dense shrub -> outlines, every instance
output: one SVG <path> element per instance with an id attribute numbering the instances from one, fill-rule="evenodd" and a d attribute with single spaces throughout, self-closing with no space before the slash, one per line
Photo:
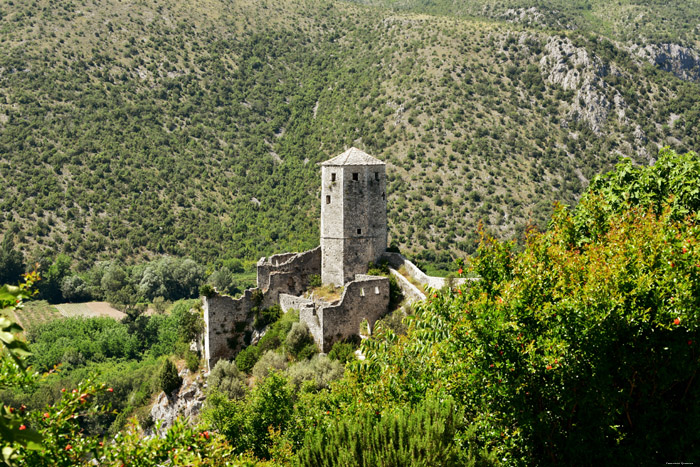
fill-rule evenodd
<path id="1" fill-rule="evenodd" d="M 255 364 L 252 369 L 252 375 L 259 381 L 265 379 L 271 372 L 284 370 L 287 366 L 287 360 L 285 356 L 272 350 L 267 350 Z"/>
<path id="2" fill-rule="evenodd" d="M 285 339 L 285 347 L 290 354 L 298 358 L 302 359 L 307 357 L 309 352 L 306 347 L 314 345 L 313 338 L 306 323 L 298 322 L 293 324 Z M 302 356 L 302 351 L 304 352 Z"/>
<path id="3" fill-rule="evenodd" d="M 343 364 L 355 359 L 355 353 L 354 353 L 358 346 L 352 343 L 348 342 L 336 342 L 333 346 L 328 354 L 328 358 L 332 360 L 338 361 Z"/>
<path id="4" fill-rule="evenodd" d="M 255 313 L 254 329 L 262 329 L 266 326 L 275 322 L 279 319 L 282 313 L 279 305 L 272 305 L 272 306 L 265 308 L 260 309 L 256 307 Z"/>
<path id="5" fill-rule="evenodd" d="M 277 430 L 285 430 L 292 416 L 293 404 L 292 394 L 285 378 L 277 372 L 273 372 L 269 377 L 259 383 L 245 400 L 233 401 L 219 393 L 215 393 L 207 399 L 203 417 L 215 429 L 229 440 L 233 449 L 239 453 L 252 451 L 260 458 L 269 458 L 272 442 L 270 429 Z"/>
<path id="6" fill-rule="evenodd" d="M 240 399 L 244 397 L 246 393 L 245 377 L 239 371 L 236 365 L 233 361 L 222 360 L 217 362 L 207 378 L 208 392 L 217 391 L 230 399 Z"/>
<path id="7" fill-rule="evenodd" d="M 245 348 L 239 352 L 235 359 L 236 366 L 240 371 L 245 373 L 249 373 L 257 362 L 260 357 L 261 352 L 260 347 L 254 345 Z"/>
<path id="8" fill-rule="evenodd" d="M 160 388 L 168 395 L 171 395 L 175 390 L 179 389 L 183 382 L 182 377 L 179 376 L 177 369 L 173 362 L 169 359 L 165 359 L 164 363 L 160 371 L 158 380 Z"/>
<path id="9" fill-rule="evenodd" d="M 340 362 L 336 360 L 331 360 L 328 356 L 316 355 L 308 360 L 303 360 L 289 367 L 286 373 L 288 379 L 291 385 L 298 391 L 304 382 L 308 381 L 312 382 L 315 389 L 318 390 L 328 388 L 331 382 L 336 380 L 342 377 L 344 372 L 344 365 Z"/>
<path id="10" fill-rule="evenodd" d="M 428 399 L 414 407 L 399 408 L 380 414 L 374 411 L 368 411 L 358 414 L 350 414 L 333 422 L 328 428 L 319 427 L 309 432 L 298 455 L 300 464 L 306 466 L 359 466 L 382 465 L 402 466 L 407 465 L 444 466 L 475 465 L 465 459 L 455 441 L 455 435 L 464 422 L 463 413 L 452 400 Z"/>
<path id="11" fill-rule="evenodd" d="M 482 278 L 469 289 L 447 289 L 433 292 L 429 300 L 416 306 L 416 315 L 404 339 L 385 329 L 362 344 L 366 360 L 349 364 L 350 381 L 360 382 L 347 393 L 348 409 L 368 405 L 376 408 L 421 401 L 430 390 L 445 389 L 474 416 L 471 428 L 482 442 L 464 445 L 472 450 L 486 446 L 508 464 L 546 463 L 579 464 L 638 464 L 663 461 L 682 453 L 694 459 L 700 452 L 700 387 L 694 374 L 698 371 L 700 288 L 700 227 L 697 210 L 679 196 L 641 202 L 633 199 L 611 205 L 608 190 L 624 192 L 625 182 L 642 183 L 649 167 L 635 169 L 624 163 L 607 179 L 622 181 L 605 186 L 602 192 L 591 192 L 573 214 L 559 208 L 547 233 L 530 233 L 524 252 L 517 254 L 512 245 L 485 238 L 472 265 Z M 695 193 L 697 170 L 682 171 L 676 165 L 668 174 L 682 174 L 689 183 L 679 180 L 677 186 Z M 676 163 L 694 166 L 683 157 Z M 665 183 L 665 177 L 649 178 Z"/>
<path id="12" fill-rule="evenodd" d="M 185 357 L 186 365 L 189 371 L 194 373 L 194 372 L 198 371 L 200 364 L 200 357 L 198 353 L 188 349 L 185 353 Z"/>

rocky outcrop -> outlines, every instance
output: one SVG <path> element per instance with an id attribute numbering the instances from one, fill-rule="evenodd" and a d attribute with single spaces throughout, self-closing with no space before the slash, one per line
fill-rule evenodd
<path id="1" fill-rule="evenodd" d="M 520 24 L 537 27 L 551 27 L 559 29 L 574 29 L 571 25 L 562 21 L 563 16 L 556 10 L 548 10 L 544 12 L 539 8 L 534 6 L 527 8 L 511 8 L 507 9 L 502 13 L 493 16 L 497 18 L 506 20 L 507 22 Z"/>
<path id="2" fill-rule="evenodd" d="M 187 417 L 191 420 L 196 419 L 200 413 L 205 399 L 204 384 L 204 379 L 200 373 L 191 374 L 188 369 L 184 369 L 178 373 L 183 379 L 183 383 L 179 390 L 174 394 L 169 396 L 162 392 L 159 394 L 156 402 L 151 409 L 151 416 L 154 422 L 160 422 L 160 434 L 173 425 L 174 421 L 179 417 L 183 418 Z M 157 433 L 146 433 L 149 434 L 159 434 Z"/>
<path id="3" fill-rule="evenodd" d="M 630 51 L 637 56 L 663 70 L 672 73 L 679 78 L 688 81 L 700 81 L 700 54 L 694 49 L 670 43 L 665 43 L 661 44 L 649 44 L 645 46 L 641 46 L 634 45 L 630 47 Z"/>
<path id="4" fill-rule="evenodd" d="M 624 111 L 627 105 L 623 98 L 617 90 L 611 90 L 603 78 L 609 74 L 616 74 L 620 72 L 613 66 L 607 65 L 599 58 L 589 53 L 585 48 L 576 47 L 567 37 L 550 37 L 545 47 L 544 55 L 541 59 L 539 65 L 544 79 L 548 84 L 561 86 L 565 90 L 575 91 L 575 97 L 571 105 L 570 118 L 574 120 L 584 120 L 596 134 L 600 134 L 611 112 L 623 122 L 627 122 Z M 608 97 L 612 93 L 612 100 Z"/>

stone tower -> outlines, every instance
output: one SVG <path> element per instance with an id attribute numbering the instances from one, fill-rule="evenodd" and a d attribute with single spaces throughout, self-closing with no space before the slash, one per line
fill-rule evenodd
<path id="1" fill-rule="evenodd" d="M 332 284 L 340 286 L 355 279 L 355 274 L 366 274 L 368 262 L 376 262 L 385 251 L 387 246 L 386 179 L 386 164 L 354 147 L 321 164 L 322 168 L 321 247 L 321 276 L 323 284 Z"/>

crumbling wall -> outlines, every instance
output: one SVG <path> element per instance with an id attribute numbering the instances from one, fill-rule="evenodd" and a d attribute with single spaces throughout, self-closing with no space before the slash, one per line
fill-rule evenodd
<path id="1" fill-rule="evenodd" d="M 248 344 L 253 331 L 253 326 L 255 319 L 253 308 L 259 306 L 260 292 L 258 288 L 246 290 L 241 298 L 236 299 L 230 296 L 218 295 L 203 298 L 205 328 L 204 349 L 205 360 L 210 370 L 219 359 L 232 359 Z"/>
<path id="2" fill-rule="evenodd" d="M 440 289 L 445 286 L 447 279 L 443 277 L 429 276 L 426 274 L 412 262 L 398 253 L 391 252 L 387 252 L 382 256 L 382 260 L 386 260 L 389 265 L 397 270 L 403 266 L 406 274 L 424 286 L 436 289 Z M 477 278 L 454 278 L 453 281 L 454 285 L 460 285 L 471 281 L 478 280 Z"/>
<path id="3" fill-rule="evenodd" d="M 279 303 L 281 310 L 285 313 L 292 309 L 300 310 L 302 308 L 309 306 L 313 306 L 314 304 L 313 300 L 307 298 L 281 293 L 283 294 L 279 294 Z"/>
<path id="4" fill-rule="evenodd" d="M 401 290 L 404 297 L 405 303 L 412 303 L 425 300 L 426 298 L 425 294 L 412 283 L 405 277 L 393 268 L 389 268 L 390 273 L 396 280 L 397 284 Z"/>
<path id="5" fill-rule="evenodd" d="M 301 253 L 287 253 L 260 259 L 257 264 L 257 285 L 265 294 L 265 305 L 269 306 L 278 302 L 279 293 L 284 293 L 292 295 L 299 295 L 308 289 L 311 275 L 321 275 L 321 246 Z"/>
<path id="6" fill-rule="evenodd" d="M 334 343 L 338 341 L 354 335 L 358 335 L 361 322 L 366 318 L 371 329 L 377 320 L 387 313 L 390 294 L 388 277 L 374 276 L 357 274 L 355 280 L 346 284 L 342 297 L 337 304 L 321 306 L 314 315 L 312 309 L 302 313 L 300 310 L 300 319 L 306 322 L 317 344 L 322 352 L 328 352 Z"/>

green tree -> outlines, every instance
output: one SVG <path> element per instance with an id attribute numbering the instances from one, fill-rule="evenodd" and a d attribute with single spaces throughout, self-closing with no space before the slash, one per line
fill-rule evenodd
<path id="1" fill-rule="evenodd" d="M 15 284 L 19 282 L 21 278 L 20 276 L 25 272 L 24 257 L 23 253 L 15 249 L 14 242 L 14 235 L 10 232 L 6 232 L 0 245 L 0 284 Z"/>
<path id="2" fill-rule="evenodd" d="M 160 388 L 169 396 L 171 396 L 175 390 L 179 389 L 183 382 L 182 377 L 179 376 L 177 369 L 173 362 L 169 359 L 165 359 L 164 363 L 160 371 L 158 380 Z"/>

